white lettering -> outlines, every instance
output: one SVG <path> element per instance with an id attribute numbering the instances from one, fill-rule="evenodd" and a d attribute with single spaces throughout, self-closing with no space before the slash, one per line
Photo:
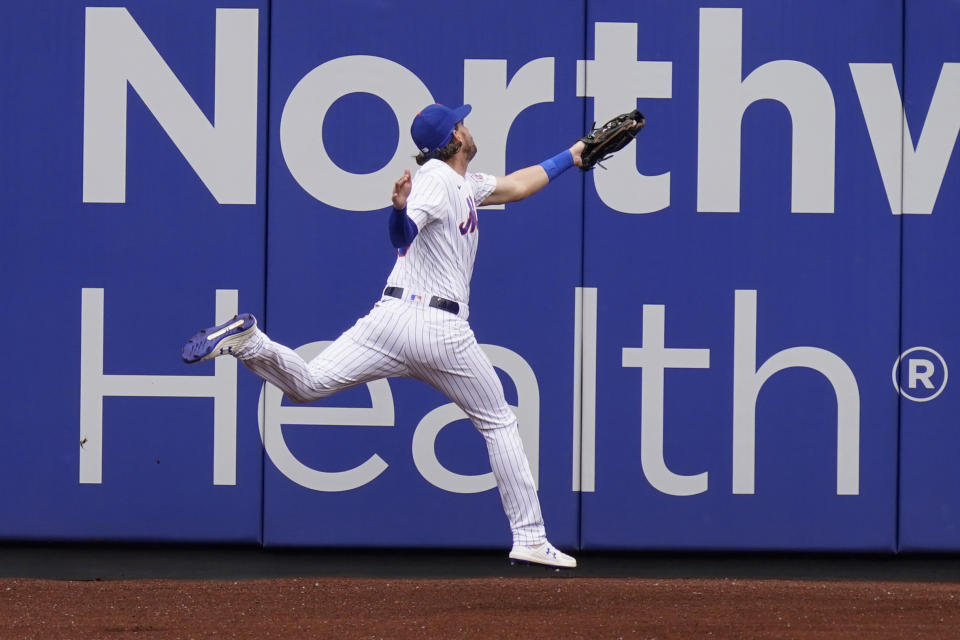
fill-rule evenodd
<path id="1" fill-rule="evenodd" d="M 796 347 L 783 350 L 770 357 L 760 368 L 756 369 L 757 295 L 756 290 L 737 290 L 735 294 L 734 382 L 733 415 L 733 494 L 754 494 L 755 487 L 756 402 L 762 387 L 769 378 L 778 372 L 791 367 L 804 367 L 818 371 L 829 380 L 836 394 L 837 406 L 837 495 L 857 495 L 859 491 L 859 454 L 860 402 L 859 389 L 854 374 L 843 360 L 829 351 L 812 347 Z"/>
<path id="2" fill-rule="evenodd" d="M 740 208 L 741 126 L 743 115 L 748 106 L 757 100 L 768 99 L 779 101 L 787 107 L 792 121 L 792 212 L 832 213 L 834 209 L 835 106 L 832 91 L 826 79 L 812 66 L 793 60 L 776 60 L 760 66 L 742 80 L 742 9 L 700 9 L 700 19 L 697 211 L 702 212 L 738 212 Z"/>
<path id="3" fill-rule="evenodd" d="M 554 98 L 554 58 L 541 58 L 525 63 L 507 83 L 507 63 L 506 59 L 490 60 L 464 60 L 464 102 L 474 106 L 467 124 L 472 134 L 480 142 L 477 154 L 471 164 L 471 170 L 498 175 L 506 175 L 506 144 L 511 125 L 518 115 L 527 108 L 539 103 L 552 102 Z M 491 205 L 486 210 L 503 209 L 505 205 Z"/>
<path id="4" fill-rule="evenodd" d="M 394 408 L 392 394 L 387 379 L 382 379 L 365 384 L 371 396 L 371 408 L 359 408 L 282 406 L 283 393 L 275 385 L 264 383 L 260 398 L 260 433 L 266 452 L 277 469 L 295 483 L 315 491 L 334 492 L 348 491 L 367 484 L 372 481 L 389 466 L 379 455 L 373 454 L 364 463 L 350 470 L 338 472 L 325 472 L 308 467 L 295 457 L 287 446 L 282 433 L 282 425 L 394 426 Z M 301 346 L 295 351 L 308 362 L 321 353 L 332 341 L 318 341 Z"/>
<path id="5" fill-rule="evenodd" d="M 918 358 L 909 360 L 908 386 L 912 389 L 916 389 L 918 383 L 922 384 L 926 389 L 933 389 L 934 385 L 930 379 L 935 371 L 934 363 L 930 360 Z"/>
<path id="6" fill-rule="evenodd" d="M 637 98 L 670 98 L 672 94 L 672 62 L 637 61 L 638 26 L 634 23 L 611 23 L 597 22 L 595 26 L 595 49 L 594 60 L 580 60 L 577 64 L 577 78 L 578 96 L 594 97 L 594 118 L 601 123 L 637 103 Z M 608 207 L 622 213 L 640 214 L 660 211 L 670 205 L 670 172 L 648 177 L 640 174 L 636 165 L 636 145 L 632 143 L 626 149 L 603 163 L 607 170 L 592 172 L 595 187 L 600 198 Z"/>
<path id="7" fill-rule="evenodd" d="M 688 496 L 705 492 L 708 487 L 708 472 L 687 476 L 674 473 L 666 465 L 664 457 L 664 376 L 666 368 L 709 368 L 709 349 L 689 349 L 665 348 L 665 307 L 661 305 L 643 305 L 643 346 L 639 348 L 622 348 L 622 366 L 627 367 L 638 367 L 643 369 L 641 376 L 641 462 L 644 473 L 651 485 L 667 495 Z"/>
<path id="8" fill-rule="evenodd" d="M 333 207 L 350 211 L 373 211 L 389 206 L 389 186 L 409 167 L 416 150 L 407 132 L 416 114 L 433 100 L 429 90 L 415 74 L 401 64 L 379 57 L 358 55 L 338 58 L 318 66 L 304 76 L 289 95 L 281 116 L 280 135 L 282 153 L 293 177 L 311 196 Z M 369 93 L 383 99 L 393 110 L 399 124 L 400 136 L 394 156 L 380 170 L 367 174 L 355 174 L 342 169 L 334 163 L 325 150 L 322 136 L 323 122 L 328 110 L 338 99 L 352 93 Z"/>
<path id="9" fill-rule="evenodd" d="M 572 491 L 595 492 L 596 441 L 597 309 L 597 288 L 577 287 L 575 291 L 574 372 L 573 397 L 573 424 Z"/>
<path id="10" fill-rule="evenodd" d="M 850 63 L 851 71 L 892 214 L 932 214 L 960 129 L 960 63 L 945 63 L 942 68 L 918 142 L 914 145 L 899 92 L 895 73 L 892 64 L 860 64 Z"/>
<path id="11" fill-rule="evenodd" d="M 79 482 L 85 484 L 98 484 L 102 483 L 103 411 L 103 397 L 110 396 L 152 397 L 212 397 L 214 401 L 214 443 L 213 484 L 218 485 L 236 485 L 236 473 L 237 362 L 232 358 L 216 358 L 213 376 L 192 375 L 182 376 L 158 375 L 107 375 L 103 373 L 104 333 L 104 289 L 85 289 L 81 293 L 81 333 L 80 428 Z M 224 322 L 237 313 L 238 295 L 237 290 L 216 290 L 216 323 Z"/>
<path id="12" fill-rule="evenodd" d="M 123 203 L 126 199 L 127 84 L 130 84 L 217 201 L 222 204 L 254 204 L 256 199 L 258 30 L 258 9 L 216 9 L 216 41 L 214 126 L 209 122 L 126 8 L 88 7 L 86 11 L 83 155 L 83 202 Z"/>

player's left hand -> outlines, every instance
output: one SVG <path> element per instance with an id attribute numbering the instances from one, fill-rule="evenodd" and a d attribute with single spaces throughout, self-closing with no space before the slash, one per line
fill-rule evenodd
<path id="1" fill-rule="evenodd" d="M 575 164 L 583 170 L 587 171 L 592 169 L 606 159 L 610 158 L 618 151 L 622 149 L 634 140 L 636 136 L 645 125 L 644 116 L 636 108 L 629 112 L 621 114 L 611 119 L 601 126 L 594 128 L 580 140 L 585 143 L 585 147 L 581 150 L 580 161 Z"/>
<path id="2" fill-rule="evenodd" d="M 403 209 L 406 205 L 406 201 L 412 187 L 411 175 L 409 170 L 405 170 L 403 176 L 395 182 L 392 197 L 393 207 L 398 210 Z"/>

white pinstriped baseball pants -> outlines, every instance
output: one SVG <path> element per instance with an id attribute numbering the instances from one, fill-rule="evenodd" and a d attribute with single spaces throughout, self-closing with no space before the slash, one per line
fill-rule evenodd
<path id="1" fill-rule="evenodd" d="M 543 519 L 533 477 L 523 449 L 515 416 L 505 399 L 502 385 L 488 358 L 479 346 L 467 321 L 446 311 L 429 307 L 424 299 L 419 302 L 385 297 L 368 314 L 308 363 L 291 349 L 272 341 L 258 329 L 237 355 L 252 372 L 281 389 L 294 402 L 311 402 L 350 387 L 385 377 L 410 377 L 424 381 L 442 392 L 464 411 L 484 437 L 492 469 L 513 536 L 514 545 L 535 546 L 546 541 Z"/>

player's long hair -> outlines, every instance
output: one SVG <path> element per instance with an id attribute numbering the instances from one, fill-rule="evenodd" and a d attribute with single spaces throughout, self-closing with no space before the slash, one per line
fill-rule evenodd
<path id="1" fill-rule="evenodd" d="M 450 142 L 444 147 L 428 154 L 420 153 L 415 158 L 417 165 L 421 166 L 431 159 L 438 159 L 445 162 L 454 156 L 460 149 L 463 144 L 453 137 Z"/>

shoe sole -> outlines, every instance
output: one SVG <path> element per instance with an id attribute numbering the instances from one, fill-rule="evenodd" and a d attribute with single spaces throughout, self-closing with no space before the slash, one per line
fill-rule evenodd
<path id="1" fill-rule="evenodd" d="M 243 336 L 252 330 L 257 325 L 254 316 L 245 313 L 236 316 L 227 322 L 202 330 L 188 340 L 182 349 L 182 358 L 185 363 L 191 364 L 211 359 L 220 355 L 232 354 L 233 344 L 231 339 Z"/>
<path id="2" fill-rule="evenodd" d="M 555 571 L 569 571 L 577 568 L 577 564 L 571 567 L 557 564 L 545 564 L 541 562 L 536 562 L 532 560 L 522 560 L 518 558 L 510 558 L 510 567 L 535 567 L 539 569 L 552 569 Z"/>
<path id="3" fill-rule="evenodd" d="M 557 569 L 575 569 L 577 565 L 575 559 L 573 565 L 557 564 L 538 559 L 534 559 L 530 557 L 516 556 L 512 552 L 509 556 L 511 565 L 519 565 L 517 564 Z"/>

